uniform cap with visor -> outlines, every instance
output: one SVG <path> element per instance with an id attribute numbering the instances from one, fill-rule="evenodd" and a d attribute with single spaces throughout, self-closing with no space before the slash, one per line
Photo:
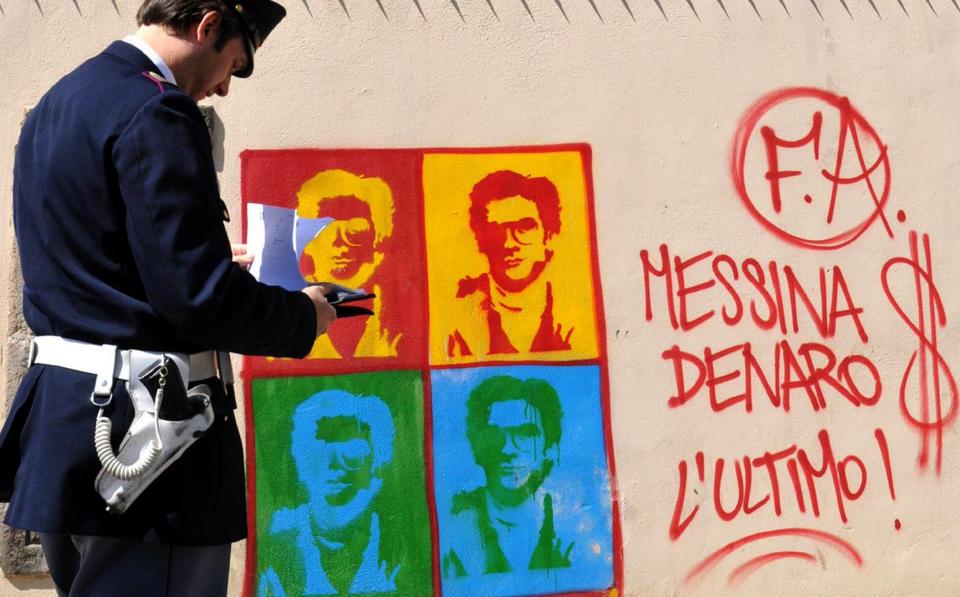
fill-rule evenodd
<path id="1" fill-rule="evenodd" d="M 286 12 L 283 6 L 271 0 L 224 0 L 225 4 L 239 17 L 239 24 L 244 36 L 247 54 L 247 60 L 244 68 L 233 73 L 233 77 L 246 78 L 252 74 L 254 66 L 254 53 L 263 43 L 268 35 L 285 16 Z"/>

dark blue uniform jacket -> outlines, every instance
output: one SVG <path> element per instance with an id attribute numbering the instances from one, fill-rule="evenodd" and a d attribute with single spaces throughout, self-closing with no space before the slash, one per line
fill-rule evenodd
<path id="1" fill-rule="evenodd" d="M 117 41 L 58 82 L 32 110 L 22 130 L 15 158 L 14 219 L 24 279 L 24 316 L 33 333 L 146 350 L 188 352 L 216 349 L 249 354 L 301 357 L 307 354 L 314 340 L 317 316 L 306 295 L 260 284 L 232 262 L 208 132 L 196 103 L 175 85 L 159 83 L 145 74 L 157 68 L 136 47 Z M 0 436 L 0 497 L 11 501 L 5 521 L 12 526 L 38 531 L 155 538 L 174 544 L 215 544 L 241 539 L 246 533 L 242 450 L 233 411 L 220 385 L 213 383 L 217 413 L 215 425 L 174 464 L 122 516 L 109 515 L 93 484 L 100 467 L 92 444 L 96 409 L 89 401 L 95 376 L 53 366 L 32 366 L 23 381 Z M 122 383 L 116 383 L 109 413 L 114 422 L 115 448 L 128 427 L 134 412 Z"/>

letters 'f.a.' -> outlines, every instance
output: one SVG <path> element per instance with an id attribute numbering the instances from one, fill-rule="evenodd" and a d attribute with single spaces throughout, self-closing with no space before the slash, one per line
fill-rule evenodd
<path id="1" fill-rule="evenodd" d="M 880 217 L 889 236 L 893 239 L 893 232 L 882 210 L 880 197 L 871 179 L 871 175 L 887 160 L 887 146 L 880 146 L 878 156 L 872 164 L 867 165 L 857 130 L 857 122 L 848 99 L 842 98 L 837 106 L 839 113 L 840 123 L 838 136 L 836 161 L 833 170 L 822 169 L 820 174 L 832 184 L 830 201 L 826 219 L 827 224 L 833 223 L 838 191 L 841 185 L 850 185 L 864 182 L 871 196 L 876 214 Z M 769 182 L 773 212 L 780 213 L 782 209 L 781 180 L 803 174 L 801 170 L 780 170 L 779 153 L 780 148 L 795 149 L 812 144 L 814 159 L 819 160 L 824 117 L 820 111 L 813 113 L 810 131 L 800 139 L 783 139 L 769 126 L 761 126 L 761 135 L 764 141 L 768 167 L 765 177 Z M 842 176 L 845 152 L 848 138 L 852 141 L 859 167 L 859 172 L 853 176 Z M 805 202 L 812 202 L 810 195 L 804 195 Z"/>

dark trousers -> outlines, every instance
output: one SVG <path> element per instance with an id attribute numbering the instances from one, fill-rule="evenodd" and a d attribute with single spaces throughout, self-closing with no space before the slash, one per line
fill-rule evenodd
<path id="1" fill-rule="evenodd" d="M 122 538 L 40 533 L 41 544 L 59 597 L 217 597 L 226 595 L 229 569 L 230 545 L 204 546 L 171 546 L 153 542 L 144 542 Z"/>

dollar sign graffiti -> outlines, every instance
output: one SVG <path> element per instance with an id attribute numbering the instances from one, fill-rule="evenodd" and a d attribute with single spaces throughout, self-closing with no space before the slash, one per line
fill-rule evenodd
<path id="1" fill-rule="evenodd" d="M 935 469 L 938 476 L 942 466 L 943 432 L 956 419 L 958 412 L 958 387 L 952 371 L 938 347 L 937 330 L 946 326 L 946 314 L 941 296 L 934 280 L 929 238 L 926 234 L 922 235 L 923 262 L 920 261 L 920 245 L 916 230 L 909 233 L 910 257 L 897 257 L 888 260 L 883 267 L 881 276 L 884 291 L 889 302 L 918 340 L 918 348 L 912 354 L 902 375 L 899 394 L 900 410 L 907 423 L 919 431 L 921 440 L 918 462 L 920 469 L 929 467 L 931 435 L 935 436 L 936 453 Z M 916 318 L 908 314 L 890 287 L 890 277 L 895 268 L 907 268 L 913 274 L 916 305 Z M 909 388 L 911 379 L 917 379 L 916 393 L 910 396 Z M 944 413 L 944 381 L 948 400 L 947 407 Z M 919 406 L 919 415 L 914 413 Z"/>

